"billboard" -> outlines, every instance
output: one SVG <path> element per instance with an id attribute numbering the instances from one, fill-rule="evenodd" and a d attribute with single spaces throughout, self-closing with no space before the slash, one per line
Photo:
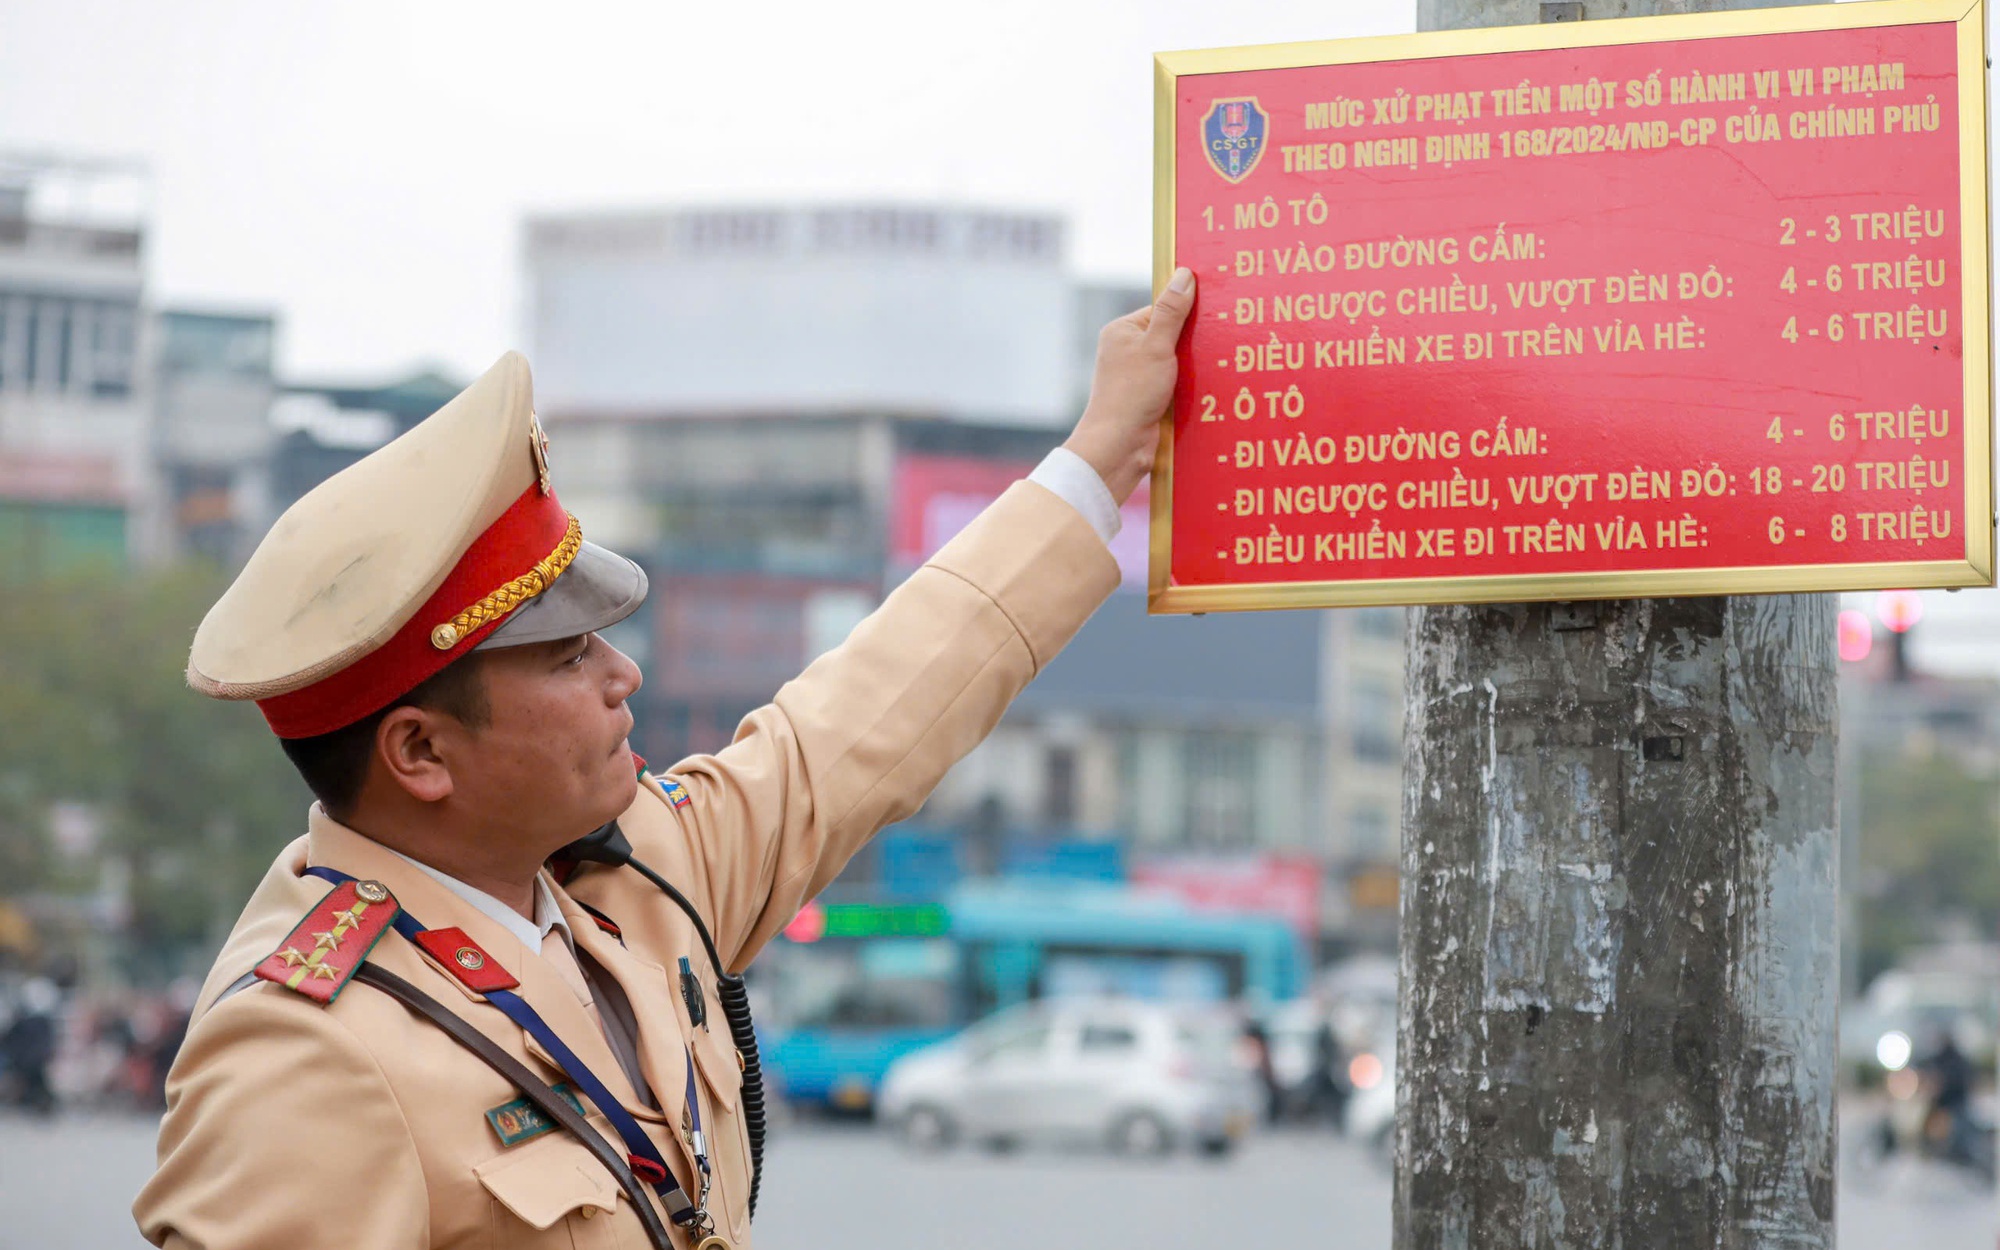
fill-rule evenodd
<path id="1" fill-rule="evenodd" d="M 889 548 L 893 570 L 901 574 L 922 564 L 1015 482 L 1029 475 L 1036 462 L 907 452 L 898 455 L 895 466 Z M 1145 585 L 1150 519 L 1150 495 L 1143 482 L 1121 508 L 1122 528 L 1111 544 L 1125 588 L 1136 589 Z"/>
<path id="2" fill-rule="evenodd" d="M 1166 894 L 1200 910 L 1273 915 L 1285 920 L 1309 944 L 1319 936 L 1322 872 L 1319 862 L 1305 855 L 1262 854 L 1236 857 L 1194 856 L 1152 858 L 1134 864 L 1130 873 L 1133 886 L 1143 891 Z"/>

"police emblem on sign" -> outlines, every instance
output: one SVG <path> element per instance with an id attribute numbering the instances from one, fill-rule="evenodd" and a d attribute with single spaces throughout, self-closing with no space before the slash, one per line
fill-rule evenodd
<path id="1" fill-rule="evenodd" d="M 1257 166 L 1263 154 L 1268 134 L 1268 116 L 1259 106 L 1255 98 L 1214 101 L 1202 125 L 1203 146 L 1214 168 L 1231 183 L 1240 183 Z"/>

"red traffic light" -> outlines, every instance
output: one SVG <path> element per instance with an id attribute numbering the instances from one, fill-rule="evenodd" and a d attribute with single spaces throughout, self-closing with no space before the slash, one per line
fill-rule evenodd
<path id="1" fill-rule="evenodd" d="M 1891 590 L 1881 592 L 1876 601 L 1876 615 L 1891 632 L 1899 634 L 1905 633 L 1922 620 L 1923 606 L 1919 593 L 1909 590 Z"/>

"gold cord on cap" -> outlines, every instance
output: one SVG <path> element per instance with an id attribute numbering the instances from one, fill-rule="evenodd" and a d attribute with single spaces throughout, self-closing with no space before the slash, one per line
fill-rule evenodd
<path id="1" fill-rule="evenodd" d="M 580 524 L 572 515 L 565 536 L 551 553 L 527 572 L 507 583 L 459 613 L 451 620 L 435 627 L 429 636 L 432 644 L 437 650 L 449 650 L 463 638 L 489 622 L 505 616 L 521 604 L 543 592 L 571 563 L 581 546 Z"/>

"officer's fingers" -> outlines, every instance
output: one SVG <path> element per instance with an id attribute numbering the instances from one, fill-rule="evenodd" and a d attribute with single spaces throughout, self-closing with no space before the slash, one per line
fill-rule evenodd
<path id="1" fill-rule="evenodd" d="M 1143 337 L 1153 314 L 1153 305 L 1149 304 L 1106 323 L 1100 335 L 1100 342 L 1123 342 Z"/>
<path id="2" fill-rule="evenodd" d="M 1149 319 L 1145 327 L 1148 346 L 1171 351 L 1175 345 L 1194 303 L 1194 276 L 1189 268 L 1183 267 L 1175 270 L 1167 286 L 1153 306 L 1146 311 Z"/>

